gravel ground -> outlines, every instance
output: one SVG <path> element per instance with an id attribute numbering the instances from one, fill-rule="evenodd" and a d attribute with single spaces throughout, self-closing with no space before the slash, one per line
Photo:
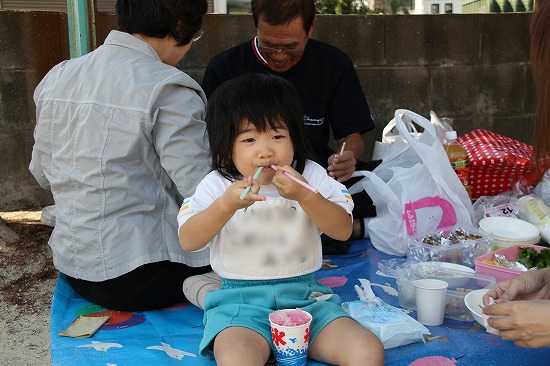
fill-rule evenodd
<path id="1" fill-rule="evenodd" d="M 0 365 L 33 366 L 51 365 L 50 344 L 50 313 L 52 296 L 58 274 L 52 263 L 51 252 L 47 244 L 48 239 L 52 229 L 40 222 L 41 210 L 29 210 L 31 211 L 0 212 L 0 216 L 9 228 L 19 235 L 19 240 L 12 244 L 0 246 Z"/>

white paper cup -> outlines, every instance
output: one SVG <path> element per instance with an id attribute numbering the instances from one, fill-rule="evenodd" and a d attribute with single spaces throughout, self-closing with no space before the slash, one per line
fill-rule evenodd
<path id="1" fill-rule="evenodd" d="M 441 325 L 443 322 L 446 303 L 447 291 L 448 283 L 444 281 L 435 279 L 422 279 L 414 281 L 417 313 L 417 320 L 424 325 L 433 326 Z"/>
<path id="2" fill-rule="evenodd" d="M 307 361 L 307 353 L 309 342 L 310 328 L 312 317 L 309 313 L 300 309 L 284 309 L 277 312 L 286 312 L 297 311 L 301 312 L 309 319 L 306 323 L 299 325 L 283 325 L 275 324 L 272 320 L 272 313 L 269 317 L 271 327 L 272 339 L 275 351 L 274 352 L 277 366 L 285 366 L 289 365 L 302 366 L 306 365 Z"/>

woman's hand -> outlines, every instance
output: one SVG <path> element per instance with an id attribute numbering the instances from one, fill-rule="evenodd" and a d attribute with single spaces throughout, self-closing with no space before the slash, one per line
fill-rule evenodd
<path id="1" fill-rule="evenodd" d="M 550 268 L 535 270 L 528 271 L 513 279 L 504 281 L 498 283 L 482 297 L 484 305 L 488 305 L 490 296 L 494 299 L 497 304 L 509 301 L 516 300 L 543 299 L 550 299 Z"/>
<path id="2" fill-rule="evenodd" d="M 531 300 L 513 301 L 487 306 L 482 310 L 486 315 L 495 316 L 504 316 L 501 318 L 491 318 L 487 319 L 488 325 L 498 330 L 502 339 L 509 340 L 513 340 L 517 346 L 530 348 L 539 347 L 550 346 L 550 300 L 542 300 Z"/>
<path id="3" fill-rule="evenodd" d="M 483 296 L 484 309 L 483 313 L 491 317 L 487 320 L 488 325 L 498 330 L 502 339 L 513 340 L 518 347 L 537 347 L 550 346 L 550 268 L 528 271 L 513 279 L 499 282 Z M 489 305 L 489 298 L 495 299 L 495 305 Z"/>

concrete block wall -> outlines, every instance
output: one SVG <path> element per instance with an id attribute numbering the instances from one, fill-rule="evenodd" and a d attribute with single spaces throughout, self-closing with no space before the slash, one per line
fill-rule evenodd
<path id="1" fill-rule="evenodd" d="M 366 147 L 365 158 L 371 157 L 374 140 L 380 140 L 383 128 L 399 107 L 409 109 L 429 118 L 430 109 L 439 116 L 453 118 L 455 127 L 459 135 L 476 128 L 486 128 L 524 142 L 531 142 L 531 129 L 533 86 L 529 65 L 528 13 L 508 14 L 428 15 L 400 16 L 353 16 L 323 15 L 317 17 L 313 37 L 336 45 L 348 53 L 353 60 L 378 128 L 365 136 Z M 181 68 L 200 82 L 208 60 L 220 51 L 252 37 L 256 32 L 251 17 L 246 15 L 211 15 L 206 18 L 203 38 L 192 48 L 181 63 Z"/>
<path id="2" fill-rule="evenodd" d="M 35 109 L 33 99 L 33 91 L 44 75 L 56 64 L 69 57 L 66 14 L 48 12 L 0 11 L 0 183 L 0 210 L 15 210 L 45 205 L 51 202 L 50 192 L 40 188 L 28 170 L 33 143 L 33 132 L 35 124 Z"/>
<path id="3" fill-rule="evenodd" d="M 455 128 L 460 135 L 476 128 L 485 128 L 530 144 L 534 93 L 529 64 L 529 45 L 528 22 L 530 13 L 507 14 L 427 15 L 404 16 L 400 15 L 358 16 L 321 15 L 317 17 L 313 37 L 338 46 L 350 55 L 354 62 L 377 126 L 376 130 L 364 136 L 367 149 L 363 158 L 371 158 L 374 141 L 380 139 L 383 128 L 398 108 L 406 108 L 429 118 L 431 109 L 441 117 L 453 118 Z M 51 204 L 51 196 L 37 185 L 27 169 L 32 149 L 35 119 L 32 93 L 39 81 L 52 66 L 68 57 L 67 19 L 65 13 L 45 12 L 22 12 L 0 11 L 0 153 L 4 160 L 0 167 L 0 210 L 12 210 Z M 255 30 L 251 15 L 222 15 L 208 14 L 204 21 L 205 34 L 191 49 L 179 66 L 200 83 L 208 60 L 219 52 L 254 36 Z M 118 27 L 114 14 L 99 13 L 95 19 L 98 44 L 102 43 L 109 31 Z"/>

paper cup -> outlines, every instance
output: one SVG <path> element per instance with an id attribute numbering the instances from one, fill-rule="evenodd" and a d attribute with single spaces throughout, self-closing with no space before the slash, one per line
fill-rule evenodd
<path id="1" fill-rule="evenodd" d="M 417 320 L 424 325 L 433 326 L 441 325 L 443 322 L 446 303 L 447 291 L 448 283 L 444 281 L 435 279 L 422 279 L 414 281 L 417 313 Z"/>
<path id="2" fill-rule="evenodd" d="M 269 316 L 271 327 L 272 340 L 274 347 L 274 352 L 277 366 L 285 366 L 290 365 L 301 366 L 306 365 L 307 359 L 307 353 L 309 342 L 310 328 L 312 317 L 309 313 L 299 309 L 284 309 L 273 312 Z M 289 321 L 281 321 L 286 312 Z M 298 323 L 297 319 L 301 319 Z"/>

